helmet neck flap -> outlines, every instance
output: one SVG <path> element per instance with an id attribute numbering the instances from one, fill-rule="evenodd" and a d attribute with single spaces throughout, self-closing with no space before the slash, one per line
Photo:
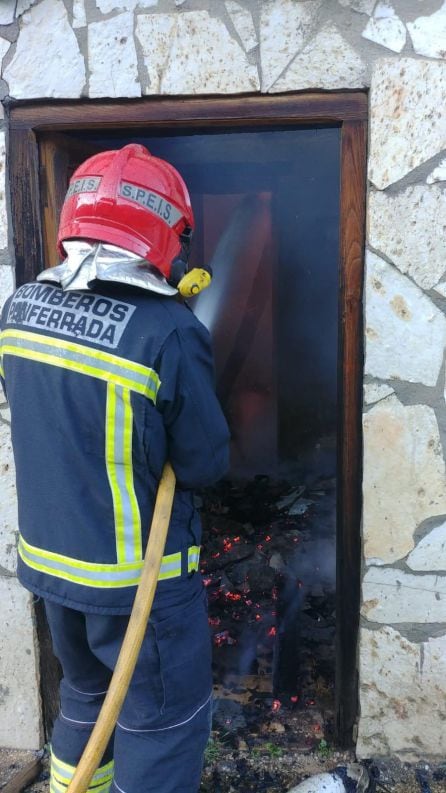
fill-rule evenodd
<path id="1" fill-rule="evenodd" d="M 146 260 L 131 252 L 117 246 L 100 242 L 92 242 L 84 240 L 70 240 L 63 243 L 67 254 L 65 259 L 60 265 L 46 269 L 37 276 L 37 281 L 46 281 L 59 284 L 64 291 L 85 290 L 90 290 L 94 288 L 96 282 L 113 282 L 141 288 L 149 291 L 171 296 L 177 294 L 178 290 L 169 284 L 163 275 Z"/>

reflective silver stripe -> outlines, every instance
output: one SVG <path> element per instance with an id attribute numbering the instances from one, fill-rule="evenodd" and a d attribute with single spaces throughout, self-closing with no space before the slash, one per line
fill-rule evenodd
<path id="1" fill-rule="evenodd" d="M 20 536 L 18 550 L 22 561 L 30 567 L 41 572 L 76 583 L 99 588 L 110 587 L 115 588 L 138 585 L 143 562 L 137 562 L 121 564 L 97 564 L 68 557 L 41 549 L 31 545 Z M 181 560 L 181 551 L 163 556 L 159 576 L 159 580 L 173 579 L 181 576 L 182 571 Z"/>
<path id="2" fill-rule="evenodd" d="M 101 177 L 93 176 L 87 176 L 82 178 L 79 178 L 71 182 L 67 192 L 65 200 L 70 197 L 74 194 L 81 192 L 96 192 L 98 188 L 101 181 Z"/>
<path id="3" fill-rule="evenodd" d="M 51 773 L 50 790 L 59 793 L 64 793 L 69 785 L 76 771 L 76 767 L 62 761 L 57 758 L 51 750 Z M 110 788 L 114 771 L 114 761 L 112 760 L 98 769 L 93 776 L 87 790 L 91 793 L 103 793 Z M 67 718 L 61 711 L 61 717 L 65 720 L 71 723 L 86 725 L 91 725 L 96 722 L 83 722 Z"/>
<path id="4" fill-rule="evenodd" d="M 128 586 L 138 583 L 142 562 L 131 566 L 127 565 L 127 569 L 120 569 L 120 565 L 110 565 L 110 570 L 92 569 L 76 566 L 76 559 L 71 563 L 65 563 L 61 561 L 49 558 L 45 555 L 31 552 L 19 539 L 19 552 L 23 561 L 36 569 L 47 568 L 41 572 L 47 572 L 61 578 L 76 579 L 76 583 L 84 583 L 91 586 L 97 586 L 101 583 L 111 586 Z M 90 567 L 95 568 L 94 563 Z M 97 565 L 98 569 L 102 565 Z"/>
<path id="5" fill-rule="evenodd" d="M 188 572 L 190 572 L 198 570 L 199 564 L 200 550 L 199 546 L 191 546 L 188 550 Z"/>
<path id="6" fill-rule="evenodd" d="M 59 777 L 58 781 L 62 784 L 66 782 L 67 784 L 71 781 L 77 766 L 72 766 L 60 760 L 52 753 L 51 756 L 51 771 L 56 773 Z M 97 770 L 93 776 L 90 783 L 90 787 L 93 785 L 109 779 L 113 776 L 114 765 L 114 761 L 112 760 Z M 92 724 L 96 722 L 80 722 Z M 65 715 L 64 718 L 68 718 Z"/>
<path id="7" fill-rule="evenodd" d="M 120 187 L 120 194 L 121 196 L 137 203 L 151 213 L 157 216 L 171 228 L 182 218 L 182 214 L 173 204 L 169 202 L 162 196 L 152 190 L 145 189 L 138 185 L 127 182 L 121 182 Z"/>
<path id="8" fill-rule="evenodd" d="M 130 398 L 130 391 L 119 386 L 109 383 L 107 389 L 106 428 L 106 463 L 107 473 L 113 498 L 117 557 L 118 563 L 142 561 L 141 521 L 139 508 L 134 488 L 132 447 L 133 415 Z"/>
<path id="9" fill-rule="evenodd" d="M 108 779 L 106 779 L 101 783 L 95 784 L 91 784 L 87 789 L 87 793 L 108 793 L 111 787 L 113 779 L 112 774 Z M 50 793 L 66 793 L 68 787 L 68 783 L 63 783 L 59 782 L 57 778 L 52 774 L 50 781 L 50 788 L 49 786 Z"/>
<path id="10" fill-rule="evenodd" d="M 66 368 L 101 379 L 113 382 L 143 394 L 155 402 L 157 393 L 160 383 L 157 373 L 152 369 L 120 357 L 82 345 L 48 337 L 26 331 L 14 331 L 6 330 L 1 335 L 1 351 L 3 355 L 9 354 L 32 359 L 45 363 Z"/>
<path id="11" fill-rule="evenodd" d="M 162 580 L 171 578 L 176 577 L 181 575 L 181 553 L 178 553 L 163 557 L 163 561 L 160 569 L 159 580 Z"/>

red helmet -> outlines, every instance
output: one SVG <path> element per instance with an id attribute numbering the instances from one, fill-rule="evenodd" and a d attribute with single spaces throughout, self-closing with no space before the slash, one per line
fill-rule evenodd
<path id="1" fill-rule="evenodd" d="M 61 255 L 65 255 L 63 241 L 75 238 L 98 240 L 124 248 L 144 258 L 154 266 L 168 279 L 173 275 L 172 266 L 178 257 L 185 265 L 194 224 L 194 217 L 187 188 L 181 176 L 171 164 L 152 155 L 143 145 L 129 144 L 119 150 L 106 151 L 87 159 L 73 174 L 62 209 L 58 237 L 58 247 Z"/>

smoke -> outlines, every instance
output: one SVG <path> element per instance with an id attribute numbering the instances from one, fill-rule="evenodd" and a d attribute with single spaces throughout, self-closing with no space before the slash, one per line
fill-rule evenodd
<path id="1" fill-rule="evenodd" d="M 198 318 L 208 329 L 212 333 L 221 310 L 225 306 L 233 279 L 240 276 L 235 270 L 239 262 L 240 254 L 262 202 L 261 197 L 254 195 L 247 195 L 237 206 L 233 212 L 229 222 L 218 242 L 210 262 L 213 274 L 212 284 L 210 288 L 198 296 L 194 304 L 194 313 Z"/>

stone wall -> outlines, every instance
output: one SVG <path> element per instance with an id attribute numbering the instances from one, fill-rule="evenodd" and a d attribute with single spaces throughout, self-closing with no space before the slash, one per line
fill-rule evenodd
<path id="1" fill-rule="evenodd" d="M 38 649 L 36 641 L 31 597 L 18 583 L 16 576 L 17 511 L 15 484 L 15 472 L 10 435 L 10 415 L 4 394 L 0 385 L 0 600 L 1 604 L 0 643 L 0 709 L 1 713 L 0 734 L 0 745 L 26 749 L 39 747 L 42 739 L 38 662 Z M 5 142 L 6 132 L 3 111 L 1 107 L 0 146 L 0 310 L 6 298 L 14 289 L 14 252 L 8 233 L 8 214 L 7 203 Z M 0 39 L 0 56 L 10 47 L 8 42 Z M 0 6 L 0 20 L 3 11 Z"/>
<path id="2" fill-rule="evenodd" d="M 9 95 L 17 99 L 225 94 L 243 92 L 273 93 L 309 89 L 362 89 L 370 86 L 370 124 L 367 275 L 365 295 L 366 343 L 364 417 L 364 554 L 361 640 L 359 649 L 360 703 L 357 750 L 360 757 L 397 754 L 406 759 L 444 756 L 446 749 L 446 715 L 442 707 L 446 693 L 446 511 L 444 357 L 446 334 L 446 261 L 444 256 L 446 156 L 446 2 L 435 0 L 277 0 L 1 0 L 0 15 L 1 98 Z M 28 597 L 18 589 L 14 574 L 15 503 L 6 407 L 0 406 L 0 454 L 2 499 L 0 583 L 13 620 L 2 632 L 0 654 L 5 665 L 4 718 L 0 727 L 0 743 L 34 747 L 39 743 L 34 642 Z M 12 289 L 12 247 L 8 247 L 3 168 L 0 201 L 0 293 L 3 300 Z"/>

